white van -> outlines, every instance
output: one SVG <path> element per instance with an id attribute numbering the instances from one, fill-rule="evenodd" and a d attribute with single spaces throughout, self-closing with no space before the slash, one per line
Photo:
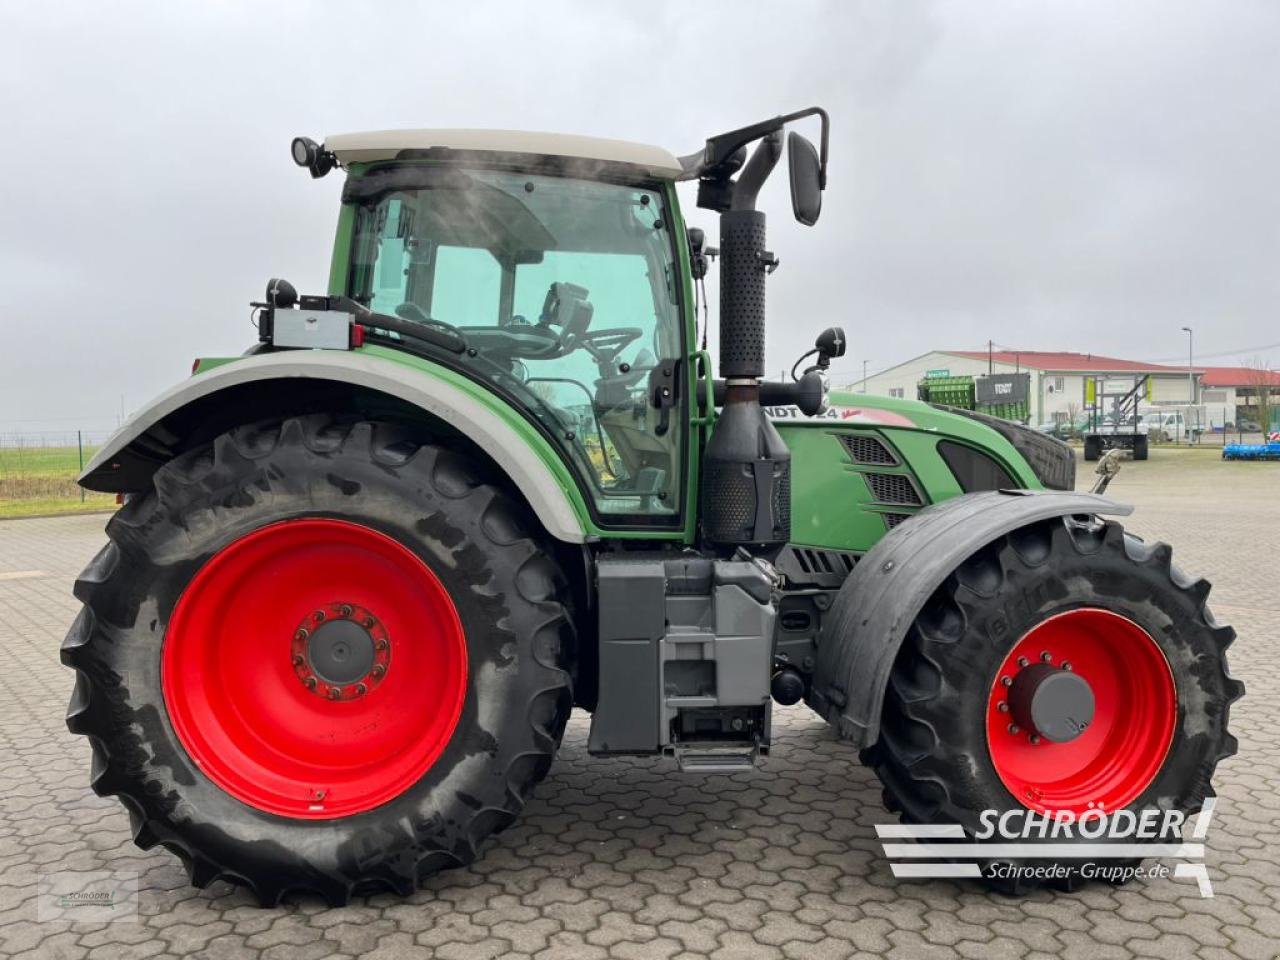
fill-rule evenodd
<path id="1" fill-rule="evenodd" d="M 1190 439 L 1195 442 L 1209 427 L 1210 420 L 1204 407 L 1181 407 L 1176 409 L 1150 407 L 1139 410 L 1139 425 L 1153 442 L 1166 442 Z"/>

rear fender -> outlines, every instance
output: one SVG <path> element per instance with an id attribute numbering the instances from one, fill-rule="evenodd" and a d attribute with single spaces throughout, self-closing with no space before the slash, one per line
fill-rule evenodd
<path id="1" fill-rule="evenodd" d="M 1016 529 L 1051 518 L 1074 515 L 1128 515 L 1133 508 L 1093 494 L 1037 491 L 992 491 L 959 496 L 923 510 L 885 535 L 858 563 L 843 584 L 822 630 L 808 704 L 835 726 L 839 736 L 862 748 L 878 740 L 885 691 L 895 658 L 911 624 L 931 595 L 954 569 L 988 543 Z"/>
<path id="2" fill-rule="evenodd" d="M 155 399 L 114 434 L 88 464 L 78 480 L 85 488 L 110 492 L 132 492 L 146 489 L 153 474 L 164 462 L 210 434 L 243 422 L 246 408 L 257 419 L 274 415 L 324 411 L 324 407 L 307 409 L 289 399 L 320 383 L 380 395 L 384 401 L 405 404 L 457 431 L 492 459 L 522 494 L 549 534 L 566 543 L 582 543 L 586 540 L 585 510 L 567 468 L 553 469 L 554 457 L 540 456 L 533 440 L 488 403 L 454 383 L 425 369 L 375 356 L 349 352 L 309 350 L 260 354 L 237 359 L 186 380 Z"/>

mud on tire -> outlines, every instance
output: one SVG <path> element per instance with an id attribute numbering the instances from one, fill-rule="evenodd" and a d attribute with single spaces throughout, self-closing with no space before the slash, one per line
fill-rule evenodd
<path id="1" fill-rule="evenodd" d="M 570 711 L 574 633 L 565 605 L 566 583 L 525 507 L 465 457 L 415 439 L 393 425 L 314 416 L 237 428 L 161 467 L 150 490 L 133 498 L 107 525 L 109 542 L 83 572 L 74 589 L 84 606 L 62 646 L 62 661 L 77 672 L 66 723 L 92 745 L 91 787 L 100 795 L 117 795 L 129 813 L 134 840 L 145 849 L 161 843 L 180 858 L 197 887 L 220 878 L 248 887 L 263 904 L 276 904 L 287 892 L 310 892 L 338 905 L 357 893 L 391 890 L 405 895 L 435 871 L 471 862 L 485 838 L 511 823 L 550 766 Z M 296 819 L 259 810 L 219 788 L 186 753 L 166 709 L 160 669 L 166 626 L 186 584 L 221 548 L 264 526 L 303 517 L 333 517 L 372 528 L 411 551 L 438 577 L 454 603 L 463 630 L 469 666 L 460 717 L 438 760 L 412 786 L 378 807 L 338 819 Z"/>

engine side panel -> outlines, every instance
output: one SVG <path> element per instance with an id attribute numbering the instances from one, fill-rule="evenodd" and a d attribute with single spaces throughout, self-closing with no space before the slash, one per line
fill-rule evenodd
<path id="1" fill-rule="evenodd" d="M 1007 439 L 987 424 L 918 402 L 852 394 L 833 394 L 833 406 L 823 417 L 805 418 L 793 408 L 779 408 L 768 411 L 793 454 L 792 489 L 792 544 L 861 554 L 872 548 L 888 531 L 925 508 L 967 492 L 938 447 L 945 440 L 989 461 L 1018 488 L 1035 490 L 1043 488 L 1031 466 Z"/>

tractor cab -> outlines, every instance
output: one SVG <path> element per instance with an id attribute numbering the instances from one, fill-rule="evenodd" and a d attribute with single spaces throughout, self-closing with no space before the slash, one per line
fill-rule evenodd
<path id="1" fill-rule="evenodd" d="M 573 169 L 539 173 L 504 168 L 502 152 L 455 161 L 446 137 L 415 134 L 405 141 L 437 143 L 407 159 L 392 158 L 354 165 L 345 188 L 341 243 L 349 253 L 334 266 L 336 290 L 376 314 L 391 315 L 420 328 L 457 337 L 462 350 L 450 356 L 463 372 L 529 415 L 567 460 L 601 515 L 661 523 L 677 518 L 687 435 L 673 400 L 679 391 L 675 374 L 687 352 L 685 290 L 678 258 L 679 222 L 661 183 L 637 169 L 606 180 L 575 177 Z M 359 137 L 343 140 L 337 155 L 358 151 Z M 386 338 L 403 344 L 407 335 L 388 332 Z"/>

